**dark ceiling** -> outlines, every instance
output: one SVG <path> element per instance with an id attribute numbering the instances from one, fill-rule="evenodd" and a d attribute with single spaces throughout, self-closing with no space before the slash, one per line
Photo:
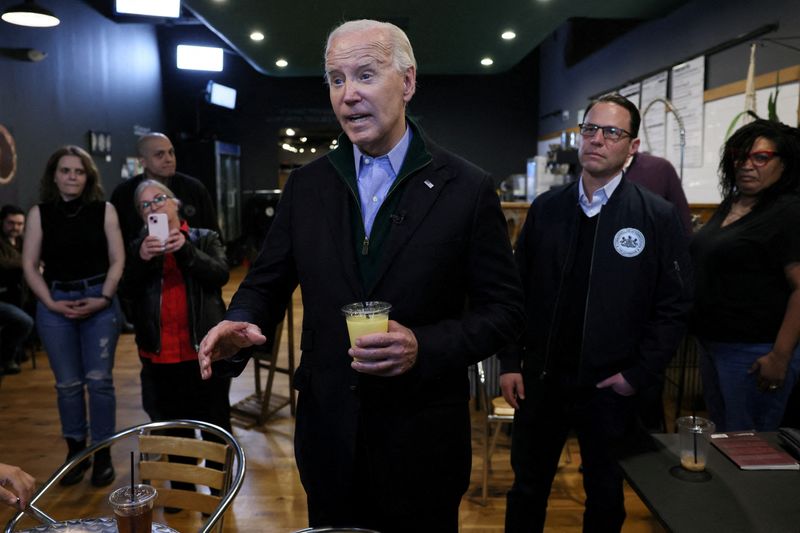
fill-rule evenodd
<path id="1" fill-rule="evenodd" d="M 254 0 L 183 0 L 183 5 L 225 41 L 259 72 L 272 76 L 315 76 L 323 73 L 322 52 L 328 32 L 342 21 L 360 18 L 371 18 L 393 22 L 408 32 L 421 72 L 425 74 L 485 74 L 502 72 L 512 68 L 567 19 L 647 19 L 661 16 L 683 4 L 686 0 L 463 0 L 458 1 L 428 0 L 302 0 L 287 1 Z M 266 38 L 258 43 L 249 38 L 253 31 L 262 32 Z M 507 30 L 515 32 L 516 38 L 509 41 L 501 39 L 500 34 Z M 483 57 L 491 57 L 495 63 L 487 68 L 480 63 Z M 285 59 L 289 65 L 280 69 L 275 64 L 278 59 Z"/>

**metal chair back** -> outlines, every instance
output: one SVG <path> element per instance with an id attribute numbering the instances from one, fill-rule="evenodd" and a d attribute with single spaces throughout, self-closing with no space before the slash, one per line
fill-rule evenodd
<path id="1" fill-rule="evenodd" d="M 74 457 L 59 468 L 54 473 L 35 494 L 25 512 L 19 512 L 9 520 L 4 530 L 5 533 L 12 533 L 25 513 L 35 518 L 44 524 L 53 524 L 58 522 L 37 506 L 38 501 L 54 487 L 72 468 L 85 459 L 94 455 L 97 451 L 108 447 L 116 442 L 132 435 L 147 435 L 155 431 L 180 428 L 200 430 L 216 436 L 222 440 L 226 448 L 222 483 L 219 502 L 199 531 L 199 533 L 208 533 L 218 524 L 221 532 L 223 515 L 235 498 L 242 486 L 246 469 L 246 458 L 243 450 L 233 435 L 221 427 L 209 423 L 193 420 L 173 420 L 175 421 L 154 422 L 137 425 L 121 431 L 105 440 L 95 444 Z"/>

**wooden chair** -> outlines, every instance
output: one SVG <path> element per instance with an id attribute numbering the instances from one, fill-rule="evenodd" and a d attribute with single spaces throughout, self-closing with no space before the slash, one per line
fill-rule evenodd
<path id="1" fill-rule="evenodd" d="M 111 437 L 86 449 L 59 468 L 35 494 L 25 512 L 45 525 L 58 522 L 38 507 L 37 502 L 49 491 L 58 486 L 58 481 L 80 462 L 118 441 L 134 435 L 138 437 L 140 456 L 146 457 L 139 462 L 140 478 L 149 481 L 181 481 L 205 485 L 219 491 L 218 496 L 195 492 L 157 487 L 158 494 L 156 504 L 198 511 L 210 515 L 197 532 L 206 533 L 217 527 L 222 531 L 223 516 L 242 486 L 246 468 L 246 459 L 242 448 L 230 433 L 216 425 L 193 420 L 176 420 L 142 424 L 119 432 Z M 152 454 L 177 455 L 217 462 L 223 465 L 223 470 L 216 470 L 200 465 L 173 463 L 145 459 Z M 187 438 L 151 434 L 160 431 L 179 428 L 199 430 L 219 438 L 223 443 Z M 12 533 L 24 514 L 20 511 L 6 524 L 5 533 Z"/>
<path id="2" fill-rule="evenodd" d="M 139 463 L 139 474 L 141 479 L 157 488 L 156 506 L 169 507 L 201 512 L 210 515 L 215 511 L 221 500 L 220 496 L 206 494 L 201 492 L 168 488 L 166 483 L 175 481 L 207 486 L 221 493 L 230 482 L 230 469 L 218 470 L 202 466 L 202 460 L 211 461 L 225 465 L 230 463 L 230 448 L 224 444 L 206 440 L 162 435 L 139 435 L 139 450 L 143 458 Z M 167 455 L 194 458 L 193 465 L 167 461 Z M 159 460 L 146 460 L 156 456 Z"/>
<path id="3" fill-rule="evenodd" d="M 231 414 L 237 421 L 241 421 L 243 426 L 248 429 L 257 425 L 262 425 L 273 415 L 288 405 L 292 416 L 296 413 L 296 399 L 293 387 L 293 375 L 295 370 L 294 351 L 294 330 L 292 305 L 290 300 L 286 314 L 286 318 L 276 325 L 271 341 L 271 346 L 269 351 L 258 348 L 254 351 L 252 357 L 254 368 L 255 392 L 242 400 L 231 406 Z M 287 367 L 279 367 L 278 359 L 284 322 L 286 322 L 288 338 L 288 356 Z M 273 387 L 276 373 L 288 375 L 289 392 L 286 396 L 273 393 Z M 267 374 L 266 385 L 262 387 L 261 370 L 265 370 Z"/>
<path id="4" fill-rule="evenodd" d="M 488 498 L 488 484 L 491 467 L 491 458 L 494 452 L 499 434 L 504 424 L 513 424 L 515 409 L 501 396 L 491 396 L 487 384 L 489 380 L 484 369 L 483 362 L 478 362 L 476 366 L 479 384 L 480 403 L 486 411 L 484 426 L 483 449 L 483 466 L 480 504 L 485 506 Z M 572 463 L 572 457 L 568 442 L 563 449 L 562 456 L 567 464 Z"/>

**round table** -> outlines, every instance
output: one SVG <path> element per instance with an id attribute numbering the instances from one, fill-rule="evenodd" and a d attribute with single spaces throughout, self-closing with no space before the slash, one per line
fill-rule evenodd
<path id="1" fill-rule="evenodd" d="M 62 533 L 118 533 L 116 522 L 113 517 L 102 517 L 98 518 L 93 518 L 69 520 L 50 525 L 42 525 L 32 528 L 24 530 L 18 533 L 53 533 L 57 532 Z M 165 525 L 153 522 L 152 527 L 152 533 L 178 533 L 177 531 Z"/>

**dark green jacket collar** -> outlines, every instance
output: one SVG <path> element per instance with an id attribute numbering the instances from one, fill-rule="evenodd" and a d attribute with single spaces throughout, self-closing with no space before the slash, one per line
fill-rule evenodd
<path id="1" fill-rule="evenodd" d="M 369 239 L 365 234 L 361 211 L 352 144 L 345 134 L 339 136 L 339 147 L 328 154 L 329 160 L 340 177 L 350 189 L 352 201 L 350 211 L 355 248 L 354 252 L 358 266 L 365 299 L 377 282 L 387 241 L 391 230 L 391 216 L 399 203 L 402 195 L 401 189 L 409 176 L 431 163 L 433 158 L 427 149 L 421 129 L 410 118 L 406 118 L 412 133 L 409 147 L 399 172 L 375 218 Z"/>
<path id="2" fill-rule="evenodd" d="M 389 192 L 390 195 L 393 189 L 410 174 L 428 164 L 432 159 L 432 155 L 428 152 L 422 131 L 419 127 L 410 117 L 406 116 L 406 120 L 412 134 L 407 153 L 396 179 Z M 353 154 L 353 146 L 346 134 L 342 132 L 338 139 L 338 148 L 329 152 L 327 157 L 338 173 L 353 190 L 357 191 L 356 169 Z"/>

